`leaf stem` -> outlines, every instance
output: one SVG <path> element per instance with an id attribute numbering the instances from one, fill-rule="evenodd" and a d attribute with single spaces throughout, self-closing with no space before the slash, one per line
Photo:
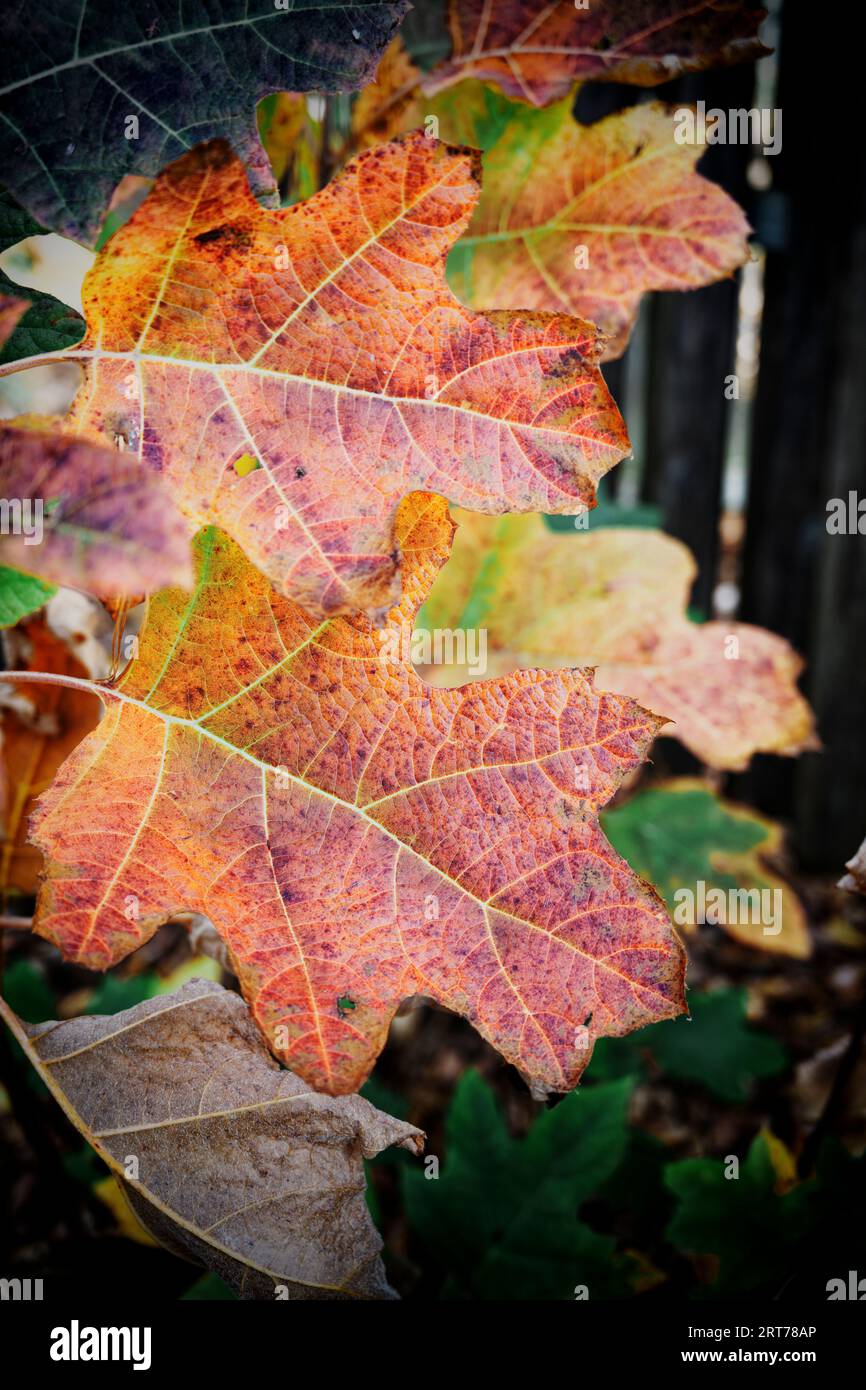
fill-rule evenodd
<path id="1" fill-rule="evenodd" d="M 107 698 L 117 695 L 112 687 L 92 680 L 59 673 L 47 673 L 35 671 L 14 671 L 0 670 L 0 684 L 9 681 L 20 683 L 28 683 L 58 685 L 73 689 L 85 690 L 102 698 Z"/>
<path id="2" fill-rule="evenodd" d="M 36 355 L 0 364 L 0 379 L 31 368 L 52 365 L 63 362 L 79 360 L 84 354 L 77 352 L 75 348 L 71 348 L 49 353 Z"/>

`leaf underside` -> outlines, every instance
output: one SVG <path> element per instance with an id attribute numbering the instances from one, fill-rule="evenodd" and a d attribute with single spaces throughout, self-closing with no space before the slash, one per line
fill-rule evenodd
<path id="1" fill-rule="evenodd" d="M 63 434 L 0 423 L 0 494 L 8 511 L 0 541 L 0 561 L 37 574 L 42 580 L 86 590 L 103 597 L 144 593 L 172 584 L 189 584 L 191 578 L 190 549 L 187 530 L 162 479 L 142 471 L 134 459 L 111 448 Z"/>
<path id="2" fill-rule="evenodd" d="M 451 58 L 434 70 L 426 84 L 430 92 L 470 76 L 496 83 L 508 96 L 541 107 L 563 96 L 575 80 L 602 80 L 652 86 L 704 68 L 756 59 L 767 52 L 756 35 L 766 10 L 734 0 L 593 0 L 583 8 L 568 0 L 540 5 L 536 0 L 512 0 L 506 5 L 495 5 L 486 0 L 450 0 L 450 23 L 453 45 Z"/>
<path id="3" fill-rule="evenodd" d="M 74 1124 L 118 1177 L 137 1218 L 170 1250 L 209 1267 L 244 1299 L 275 1299 L 280 1285 L 289 1299 L 391 1298 L 379 1255 L 381 1243 L 366 1209 L 363 1161 L 393 1143 L 418 1150 L 423 1137 L 417 1129 L 377 1110 L 360 1096 L 333 1098 L 316 1094 L 271 1059 L 240 997 L 211 982 L 195 980 L 176 991 L 112 1016 L 90 1016 L 61 1023 L 23 1024 L 0 999 L 0 1013 Z"/>

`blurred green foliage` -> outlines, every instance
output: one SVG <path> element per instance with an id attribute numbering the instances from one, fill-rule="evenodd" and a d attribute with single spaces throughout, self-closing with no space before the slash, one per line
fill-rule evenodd
<path id="1" fill-rule="evenodd" d="M 616 1253 L 614 1238 L 594 1231 L 577 1217 L 580 1204 L 612 1175 L 624 1157 L 628 1137 L 627 1108 L 631 1085 L 628 1079 L 574 1092 L 539 1117 L 523 1140 L 510 1137 L 491 1091 L 477 1073 L 469 1071 L 458 1085 L 447 1119 L 447 1158 L 439 1178 L 429 1178 L 414 1165 L 403 1170 L 403 1193 L 407 1215 L 446 1272 L 443 1297 L 491 1299 L 562 1299 L 575 1296 L 576 1285 L 587 1285 L 595 1297 L 621 1298 L 629 1293 L 629 1259 Z"/>
<path id="2" fill-rule="evenodd" d="M 649 1061 L 672 1080 L 696 1083 L 723 1100 L 735 1103 L 746 1099 L 754 1081 L 781 1073 L 787 1065 L 787 1054 L 777 1040 L 750 1026 L 747 1021 L 747 992 L 736 987 L 695 995 L 689 1001 L 691 1014 L 650 1026 L 621 1038 L 602 1038 L 596 1042 L 586 1079 L 603 1080 L 626 1075 L 646 1075 Z"/>

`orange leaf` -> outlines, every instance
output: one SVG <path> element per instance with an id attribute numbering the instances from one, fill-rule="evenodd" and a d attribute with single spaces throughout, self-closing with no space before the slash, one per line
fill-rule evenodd
<path id="1" fill-rule="evenodd" d="M 422 75 L 407 53 L 401 37 L 397 35 L 386 49 L 380 61 L 374 81 L 363 88 L 354 104 L 352 112 L 352 130 L 360 143 L 370 145 L 389 140 L 420 123 L 420 112 L 415 99 Z"/>
<path id="2" fill-rule="evenodd" d="M 612 341 L 604 347 L 606 359 L 622 354 L 643 293 L 653 290 L 687 290 L 728 276 L 748 258 L 748 222 L 739 207 L 723 190 L 694 172 L 703 147 L 675 142 L 673 109 L 657 104 L 635 106 L 586 128 L 574 122 L 570 97 L 543 114 L 518 108 L 485 158 L 482 195 L 473 221 L 449 262 L 449 283 L 461 299 L 473 307 L 487 305 L 566 311 L 593 320 Z"/>
<path id="3" fill-rule="evenodd" d="M 100 706 L 95 693 L 53 685 L 28 687 L 27 696 L 34 715 L 26 720 L 22 710 L 4 709 L 2 740 L 3 805 L 2 810 L 2 857 L 0 861 L 0 888 L 24 894 L 35 894 L 42 861 L 39 851 L 27 841 L 28 820 L 37 796 L 48 789 L 59 766 L 99 720 Z M 70 654 L 65 644 L 53 635 L 41 618 L 32 618 L 18 626 L 32 649 L 27 669 L 79 677 L 86 675 L 83 667 Z"/>
<path id="4" fill-rule="evenodd" d="M 508 96 L 542 107 L 564 95 L 576 79 L 605 80 L 651 86 L 673 79 L 683 73 L 755 59 L 768 52 L 757 38 L 757 28 L 767 12 L 730 0 L 593 0 L 582 9 L 571 0 L 499 0 L 450 0 L 450 23 L 453 45 L 451 58 L 434 71 L 426 85 L 431 92 L 468 76 L 495 82 Z"/>
<path id="5" fill-rule="evenodd" d="M 22 316 L 30 308 L 30 302 L 25 299 L 3 294 L 0 298 L 0 348 L 4 345 L 13 332 Z"/>
<path id="6" fill-rule="evenodd" d="M 541 517 L 510 517 L 499 520 L 461 513 L 452 556 L 424 609 L 428 627 L 447 629 L 469 625 L 483 627 L 498 673 L 541 662 L 546 666 L 592 665 L 599 689 L 624 693 L 674 723 L 671 732 L 711 767 L 742 770 L 756 751 L 793 755 L 816 745 L 812 714 L 795 683 L 803 663 L 785 640 L 758 627 L 730 621 L 692 623 L 685 614 L 697 568 L 687 547 L 660 532 L 635 528 L 607 528 L 573 536 L 551 533 Z M 452 670 L 429 676 L 450 685 L 466 673 Z"/>
<path id="7" fill-rule="evenodd" d="M 105 969 L 143 943 L 176 910 L 202 912 L 224 940 L 254 1016 L 276 1054 L 310 1083 L 334 1093 L 351 1091 L 368 1075 L 400 1001 L 422 992 L 463 1015 L 534 1083 L 561 1091 L 577 1083 L 597 1035 L 622 1033 L 683 1011 L 683 954 L 660 900 L 614 852 L 599 828 L 597 813 L 644 755 L 660 722 L 626 698 L 598 694 L 587 672 L 525 672 L 451 692 L 427 688 L 404 658 L 414 612 L 448 551 L 452 530 L 444 501 L 427 493 L 404 502 L 398 521 L 408 593 L 379 632 L 363 617 L 318 623 L 272 589 L 229 540 L 211 529 L 200 541 L 201 567 L 195 599 L 175 590 L 153 599 L 138 658 L 106 700 L 107 715 L 68 760 L 41 801 L 30 830 L 49 863 L 37 906 L 37 929 L 74 961 Z"/>
<path id="8" fill-rule="evenodd" d="M 593 502 L 596 481 L 630 449 L 625 428 L 599 371 L 596 328 L 572 317 L 545 314 L 473 313 L 460 304 L 444 283 L 444 256 L 470 218 L 477 196 L 477 156 L 415 135 L 361 154 L 324 192 L 281 212 L 262 210 L 251 196 L 243 167 L 223 141 L 201 146 L 168 168 L 133 217 L 104 247 L 84 285 L 88 333 L 81 348 L 63 354 L 86 362 L 86 381 L 72 411 L 70 428 L 119 436 L 170 483 L 192 530 L 212 521 L 228 532 L 280 590 L 320 615 L 360 608 L 378 614 L 399 596 L 399 551 L 395 548 L 394 519 L 399 499 L 416 489 L 435 489 L 458 503 L 494 513 L 516 508 L 572 513 Z M 241 477 L 234 464 L 249 455 L 260 465 Z"/>

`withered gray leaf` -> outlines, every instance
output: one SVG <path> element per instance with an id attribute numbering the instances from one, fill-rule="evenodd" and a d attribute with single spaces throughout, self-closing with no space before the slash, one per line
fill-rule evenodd
<path id="1" fill-rule="evenodd" d="M 866 838 L 860 846 L 851 860 L 847 861 L 846 866 L 849 872 L 839 881 L 838 886 L 850 892 L 857 892 L 866 895 Z"/>
<path id="2" fill-rule="evenodd" d="M 70 1119 L 120 1179 L 136 1215 L 158 1240 L 176 1253 L 208 1266 L 244 1299 L 394 1298 L 386 1281 L 380 1257 L 381 1242 L 366 1208 L 363 1161 L 394 1143 L 419 1152 L 424 1136 L 415 1128 L 381 1112 L 358 1095 L 332 1097 L 316 1093 L 272 1059 L 241 997 L 212 982 L 193 980 L 174 994 L 151 999 L 119 1014 L 32 1025 L 22 1022 L 0 999 L 0 1012 Z M 137 1180 L 129 1180 L 130 1159 L 137 1159 Z"/>

